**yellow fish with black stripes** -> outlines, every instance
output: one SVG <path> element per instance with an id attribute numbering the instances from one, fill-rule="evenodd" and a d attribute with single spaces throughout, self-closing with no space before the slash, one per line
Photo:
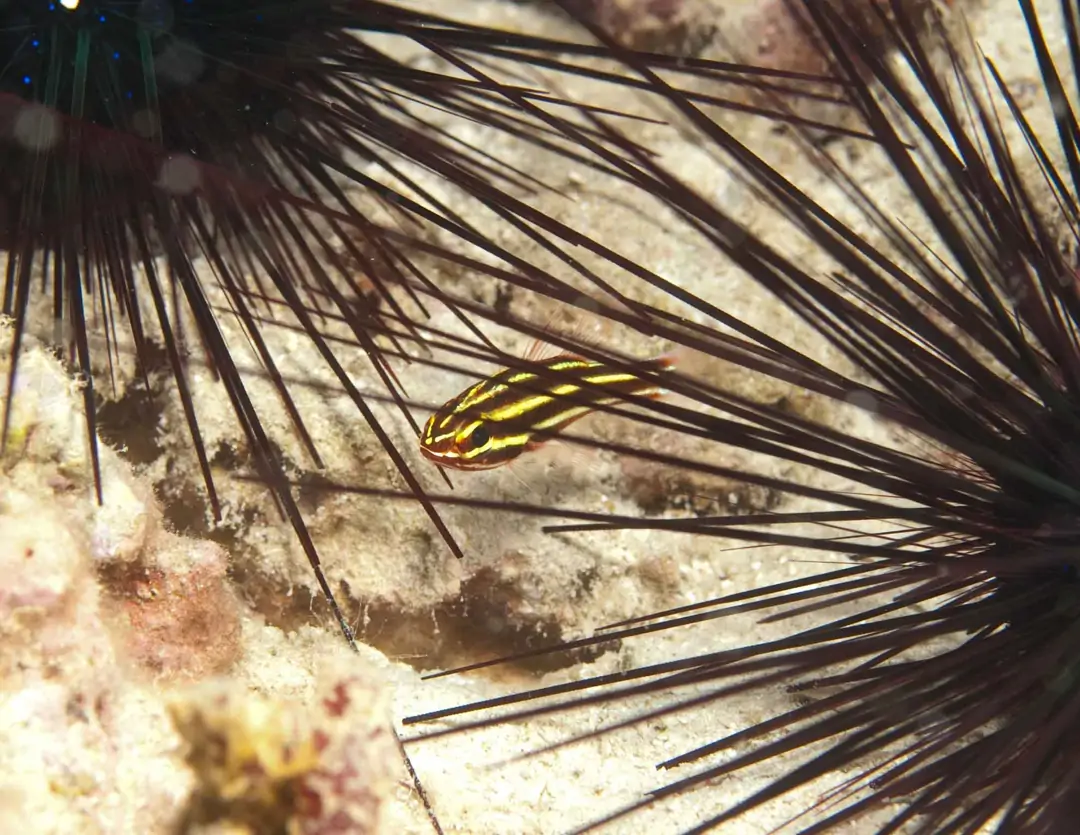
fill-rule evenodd
<path id="1" fill-rule="evenodd" d="M 536 449 L 571 423 L 587 415 L 599 405 L 617 403 L 628 395 L 657 398 L 666 393 L 656 379 L 572 354 L 561 354 L 539 362 L 537 372 L 518 369 L 505 369 L 473 385 L 445 404 L 429 418 L 420 437 L 420 448 L 423 455 L 440 466 L 461 470 L 486 470 L 504 465 L 526 452 Z M 666 355 L 642 364 L 642 372 L 665 372 L 675 368 L 674 356 Z"/>

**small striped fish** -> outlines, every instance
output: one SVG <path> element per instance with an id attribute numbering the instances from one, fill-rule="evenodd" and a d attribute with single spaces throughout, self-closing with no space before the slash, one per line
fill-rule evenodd
<path id="1" fill-rule="evenodd" d="M 656 398 L 664 393 L 655 380 L 569 353 L 542 361 L 541 366 L 559 376 L 550 378 L 520 369 L 505 369 L 475 384 L 447 403 L 428 419 L 420 439 L 420 450 L 425 457 L 444 467 L 463 470 L 492 469 L 508 463 L 523 453 L 537 448 L 571 423 L 590 413 L 597 405 L 616 403 L 628 395 Z M 674 360 L 666 356 L 645 363 L 645 371 L 663 372 L 674 368 Z"/>

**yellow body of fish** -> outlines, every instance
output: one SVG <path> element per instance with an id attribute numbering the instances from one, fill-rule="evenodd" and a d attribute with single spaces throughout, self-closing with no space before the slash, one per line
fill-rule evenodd
<path id="1" fill-rule="evenodd" d="M 654 377 L 644 376 L 575 355 L 563 354 L 539 363 L 536 372 L 517 369 L 505 369 L 473 385 L 447 403 L 428 419 L 420 438 L 420 450 L 425 457 L 444 467 L 465 470 L 490 469 L 504 465 L 520 455 L 541 445 L 568 425 L 593 411 L 597 405 L 617 402 L 629 395 L 657 398 L 664 393 Z M 646 363 L 643 370 L 657 372 L 666 371 L 674 367 L 673 359 L 663 357 Z"/>

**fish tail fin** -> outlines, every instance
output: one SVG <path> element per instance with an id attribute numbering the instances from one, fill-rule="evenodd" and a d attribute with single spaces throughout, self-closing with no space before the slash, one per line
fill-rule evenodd
<path id="1" fill-rule="evenodd" d="M 661 372 L 684 369 L 688 365 L 694 350 L 684 345 L 679 345 L 674 348 L 657 357 L 650 361 L 650 366 L 649 370 L 656 372 Z"/>
<path id="2" fill-rule="evenodd" d="M 685 372 L 688 366 L 693 366 L 693 356 L 696 352 L 687 346 L 679 345 L 650 361 L 646 367 L 648 371 L 659 374 L 675 371 Z M 671 392 L 663 387 L 657 387 L 648 393 L 648 396 L 657 398 L 670 396 Z"/>

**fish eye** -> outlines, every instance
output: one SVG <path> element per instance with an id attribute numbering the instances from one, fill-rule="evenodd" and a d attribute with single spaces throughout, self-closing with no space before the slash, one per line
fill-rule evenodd
<path id="1" fill-rule="evenodd" d="M 486 427 L 482 425 L 476 428 L 469 436 L 469 445 L 473 448 L 478 448 L 487 444 L 490 440 L 490 434 Z"/>

